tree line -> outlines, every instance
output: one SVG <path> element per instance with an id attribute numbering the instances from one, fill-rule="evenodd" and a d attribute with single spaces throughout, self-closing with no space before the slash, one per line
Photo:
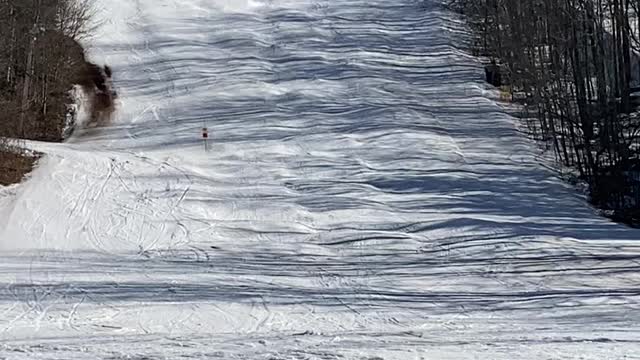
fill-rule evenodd
<path id="1" fill-rule="evenodd" d="M 87 0 L 0 0 L 0 136 L 16 138 L 61 141 L 64 136 L 63 132 L 72 115 L 70 92 L 84 63 L 84 51 L 78 41 L 90 34 L 91 14 L 91 6 Z"/>
<path id="2" fill-rule="evenodd" d="M 109 69 L 99 67 L 86 61 L 84 51 L 79 41 L 92 34 L 92 0 L 0 0 L 0 186 L 20 182 L 24 175 L 31 171 L 39 155 L 24 148 L 21 143 L 22 139 L 29 139 L 49 141 L 63 141 L 72 131 L 77 116 L 71 91 L 75 84 L 81 85 L 84 94 L 88 96 L 92 118 L 105 113 L 105 109 L 112 109 L 113 92 L 107 91 L 105 84 L 110 75 Z"/>
<path id="3" fill-rule="evenodd" d="M 562 164 L 576 170 L 580 178 L 589 184 L 591 201 L 614 217 L 629 223 L 637 223 L 640 219 L 640 117 L 638 113 L 639 99 L 635 93 L 640 87 L 640 0 L 453 0 L 452 5 L 466 16 L 474 32 L 474 49 L 494 64 L 493 72 L 498 71 L 500 81 L 523 106 L 529 126 L 532 136 L 549 144 Z"/>

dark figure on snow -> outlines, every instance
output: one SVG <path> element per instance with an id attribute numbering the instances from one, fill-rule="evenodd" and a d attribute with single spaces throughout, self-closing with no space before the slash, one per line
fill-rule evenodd
<path id="1" fill-rule="evenodd" d="M 89 96 L 90 104 L 90 113 L 89 126 L 97 126 L 106 124 L 110 119 L 115 107 L 114 101 L 117 97 L 117 93 L 112 89 L 111 80 L 112 73 L 110 67 L 106 65 L 102 67 L 87 61 L 84 65 L 79 78 L 79 83 L 83 88 L 85 93 Z"/>
<path id="2" fill-rule="evenodd" d="M 69 84 L 75 84 L 80 85 L 88 100 L 88 105 L 90 117 L 87 126 L 105 125 L 110 119 L 115 109 L 115 101 L 117 94 L 112 86 L 112 69 L 108 66 L 99 66 L 87 60 L 84 49 L 78 41 L 60 31 L 54 30 L 46 30 L 40 39 L 43 44 L 55 44 L 55 46 L 51 45 L 50 51 L 63 53 L 60 57 L 65 59 L 62 73 L 67 80 Z"/>
<path id="3" fill-rule="evenodd" d="M 501 87 L 502 83 L 500 68 L 496 63 L 497 62 L 493 59 L 489 65 L 485 66 L 485 69 L 486 81 L 496 87 Z"/>

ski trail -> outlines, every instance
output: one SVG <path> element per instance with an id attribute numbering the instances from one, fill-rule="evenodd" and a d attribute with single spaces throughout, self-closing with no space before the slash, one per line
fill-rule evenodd
<path id="1" fill-rule="evenodd" d="M 89 51 L 92 62 L 109 64 L 114 70 L 114 84 L 120 96 L 116 118 L 110 126 L 86 131 L 65 144 L 28 143 L 29 147 L 47 154 L 27 182 L 0 192 L 0 358 L 97 359 L 221 358 L 226 359 L 499 359 L 582 358 L 586 359 L 623 358 L 640 353 L 639 233 L 603 219 L 538 160 L 538 149 L 517 131 L 516 122 L 485 88 L 481 63 L 463 50 L 469 35 L 463 21 L 446 10 L 439 1 L 175 0 L 97 1 L 98 16 L 105 20 Z M 205 125 L 210 131 L 210 151 L 206 152 L 199 134 Z"/>

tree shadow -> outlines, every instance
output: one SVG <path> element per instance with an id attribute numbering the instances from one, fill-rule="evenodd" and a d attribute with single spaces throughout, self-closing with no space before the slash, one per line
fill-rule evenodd
<path id="1" fill-rule="evenodd" d="M 58 302 L 114 306 L 135 303 L 153 304 L 210 303 L 267 303 L 273 307 L 294 305 L 330 309 L 337 312 L 366 312 L 400 309 L 404 311 L 426 311 L 432 315 L 467 312 L 540 312 L 538 317 L 549 319 L 557 318 L 569 323 L 584 323 L 586 317 L 578 312 L 587 310 L 600 315 L 591 322 L 616 324 L 628 322 L 637 316 L 598 300 L 606 298 L 632 302 L 640 298 L 640 290 L 633 286 L 614 285 L 593 287 L 586 284 L 569 288 L 521 288 L 490 285 L 489 278 L 498 277 L 506 283 L 521 278 L 553 280 L 560 277 L 575 279 L 577 272 L 595 277 L 628 275 L 636 270 L 640 255 L 614 250 L 607 254 L 576 254 L 504 253 L 485 258 L 455 257 L 445 259 L 433 253 L 378 254 L 359 258 L 285 253 L 269 250 L 230 251 L 222 249 L 200 251 L 175 251 L 160 253 L 147 253 L 142 256 L 114 256 L 85 252 L 72 255 L 52 252 L 37 260 L 24 254 L 4 257 L 1 273 L 27 271 L 34 271 L 65 279 L 62 283 L 44 279 L 0 284 L 0 304 L 37 298 L 39 307 Z M 485 279 L 485 286 L 459 288 L 468 282 Z M 144 274 L 144 280 L 130 280 L 130 274 Z M 451 279 L 446 287 L 439 283 L 444 278 Z M 110 273 L 110 280 L 103 280 L 103 273 Z M 415 286 L 415 281 L 419 281 L 426 286 Z M 98 280 L 86 280 L 94 276 L 102 278 Z"/>
<path id="2" fill-rule="evenodd" d="M 137 103 L 124 108 L 117 123 L 91 138 L 114 150 L 151 151 L 197 146 L 199 130 L 206 122 L 214 143 L 239 151 L 276 145 L 299 149 L 294 155 L 264 156 L 255 166 L 276 164 L 287 169 L 289 175 L 276 179 L 289 193 L 265 200 L 299 205 L 310 216 L 333 216 L 330 225 L 309 224 L 310 234 L 295 234 L 298 244 L 314 246 L 335 255 L 289 254 L 267 244 L 238 252 L 215 249 L 201 250 L 195 259 L 182 253 L 146 254 L 150 260 L 113 257 L 93 264 L 90 256 L 81 258 L 79 271 L 109 269 L 110 274 L 144 272 L 157 281 L 73 281 L 73 285 L 51 282 L 1 284 L 0 301 L 11 301 L 39 288 L 48 288 L 70 299 L 89 293 L 94 303 L 155 302 L 249 302 L 265 300 L 274 305 L 306 304 L 350 311 L 390 307 L 457 314 L 462 306 L 471 311 L 541 310 L 565 307 L 590 308 L 594 299 L 613 298 L 636 302 L 640 291 L 623 283 L 638 270 L 638 233 L 597 217 L 594 210 L 551 172 L 540 166 L 532 145 L 515 129 L 514 120 L 485 95 L 482 65 L 456 46 L 464 25 L 447 19 L 438 7 L 420 8 L 417 3 L 390 3 L 373 5 L 361 3 L 323 10 L 314 18 L 296 11 L 279 9 L 263 15 L 242 14 L 183 19 L 180 23 L 141 25 L 148 41 L 137 44 L 114 44 L 112 52 L 132 51 L 140 60 L 125 64 L 112 63 L 121 97 Z M 164 277 L 187 274 L 197 277 L 170 284 Z M 571 287 L 544 283 L 564 278 L 576 281 Z M 606 318 L 618 322 L 625 306 L 621 306 Z M 208 201 L 205 193 L 195 193 L 185 201 Z M 595 280 L 625 278 L 607 288 Z M 353 280 L 344 284 L 324 282 L 326 277 Z M 319 281 L 300 285 L 290 279 Z M 567 316 L 552 311 L 545 317 Z M 501 285 L 484 285 L 488 279 Z"/>

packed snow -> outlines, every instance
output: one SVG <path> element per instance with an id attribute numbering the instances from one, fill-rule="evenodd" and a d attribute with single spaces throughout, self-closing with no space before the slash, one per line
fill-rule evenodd
<path id="1" fill-rule="evenodd" d="M 497 91 L 484 83 L 482 64 L 468 53 L 469 32 L 463 20 L 446 10 L 438 0 L 97 0 L 99 32 L 91 41 L 91 60 L 112 66 L 120 99 L 115 119 L 109 127 L 79 131 L 65 144 L 29 143 L 30 147 L 47 154 L 26 183 L 0 190 L 0 359 L 332 359 L 385 360 L 440 359 L 640 359 L 640 232 L 600 218 L 581 195 L 560 180 L 537 146 L 518 130 L 518 122 L 496 102 Z M 200 131 L 209 128 L 209 151 L 205 151 Z"/>

